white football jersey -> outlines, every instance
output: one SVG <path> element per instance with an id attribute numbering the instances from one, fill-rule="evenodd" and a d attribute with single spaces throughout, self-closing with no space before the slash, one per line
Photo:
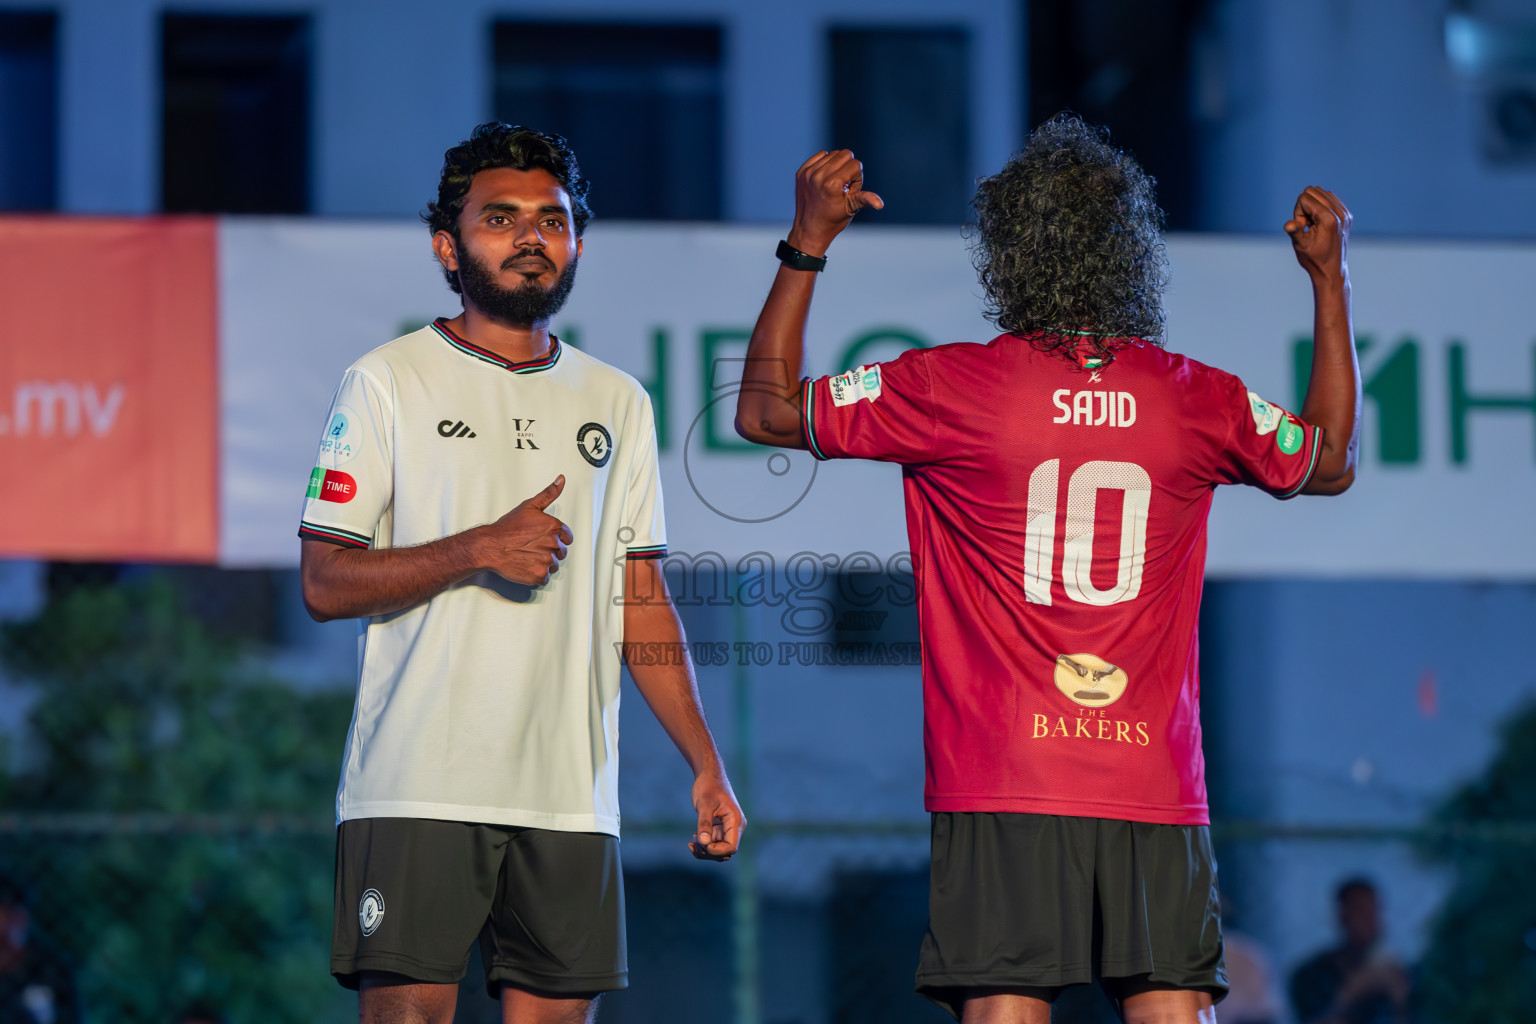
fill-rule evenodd
<path id="1" fill-rule="evenodd" d="M 649 396 L 634 378 L 558 341 L 543 359 L 517 364 L 459 338 L 441 321 L 368 352 L 346 372 L 332 404 L 305 503 L 299 536 L 363 549 L 421 545 L 495 520 L 564 474 L 564 491 L 547 511 L 567 524 L 575 537 L 567 557 L 546 586 L 529 588 L 484 571 L 418 605 L 363 622 L 357 698 L 337 794 L 337 818 L 414 817 L 618 834 L 617 749 L 625 559 L 663 557 L 666 551 L 653 415 Z"/>

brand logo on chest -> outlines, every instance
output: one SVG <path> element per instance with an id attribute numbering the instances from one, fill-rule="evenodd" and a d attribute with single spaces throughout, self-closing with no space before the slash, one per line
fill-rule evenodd
<path id="1" fill-rule="evenodd" d="M 534 441 L 532 427 L 535 421 L 531 419 L 514 418 L 512 421 L 515 433 L 514 440 L 514 448 L 521 450 L 538 450 L 539 446 Z"/>
<path id="2" fill-rule="evenodd" d="M 601 468 L 607 464 L 612 455 L 612 438 L 605 426 L 598 423 L 590 422 L 583 425 L 578 431 L 576 440 L 578 450 L 582 457 L 592 465 Z"/>

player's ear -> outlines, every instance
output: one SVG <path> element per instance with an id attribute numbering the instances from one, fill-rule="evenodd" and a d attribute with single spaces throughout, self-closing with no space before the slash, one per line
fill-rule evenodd
<path id="1" fill-rule="evenodd" d="M 576 255 L 578 259 L 582 256 L 583 248 L 583 239 L 578 235 L 576 249 Z"/>
<path id="2" fill-rule="evenodd" d="M 459 268 L 456 244 L 451 234 L 446 231 L 439 230 L 433 234 L 432 244 L 434 253 L 442 266 L 450 272 L 457 272 Z"/>

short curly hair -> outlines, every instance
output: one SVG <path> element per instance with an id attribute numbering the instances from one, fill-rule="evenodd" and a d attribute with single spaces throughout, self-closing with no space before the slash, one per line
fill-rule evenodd
<path id="1" fill-rule="evenodd" d="M 1076 115 L 1065 111 L 1036 128 L 1020 151 L 995 175 L 981 180 L 974 198 L 975 220 L 968 228 L 973 260 L 988 301 L 986 317 L 1006 332 L 1029 337 L 1042 349 L 1074 349 L 1085 342 L 1100 358 L 1113 358 L 1111 339 L 1131 337 L 1161 345 L 1165 326 L 1161 295 L 1167 281 L 1167 256 L 1161 233 L 1165 218 L 1154 197 L 1154 182 L 1129 154 L 1110 145 L 1107 129 L 1089 125 Z"/>
<path id="2" fill-rule="evenodd" d="M 576 233 L 580 237 L 593 214 L 587 199 L 590 184 L 582 176 L 576 158 L 563 136 L 499 122 L 478 124 L 468 139 L 445 151 L 436 201 L 428 203 L 426 211 L 421 215 L 430 232 L 445 231 L 459 241 L 458 220 L 475 175 L 482 171 L 499 168 L 523 170 L 542 169 L 549 172 L 569 195 Z M 457 275 L 444 269 L 450 288 L 456 293 L 461 292 Z"/>

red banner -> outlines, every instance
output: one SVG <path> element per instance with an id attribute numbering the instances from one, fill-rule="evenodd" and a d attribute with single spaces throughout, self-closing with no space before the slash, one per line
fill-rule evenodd
<path id="1" fill-rule="evenodd" d="M 211 218 L 99 219 L 0 217 L 0 476 L 6 491 L 0 506 L 0 554 L 63 559 L 213 561 L 217 555 L 218 441 L 216 227 Z"/>

